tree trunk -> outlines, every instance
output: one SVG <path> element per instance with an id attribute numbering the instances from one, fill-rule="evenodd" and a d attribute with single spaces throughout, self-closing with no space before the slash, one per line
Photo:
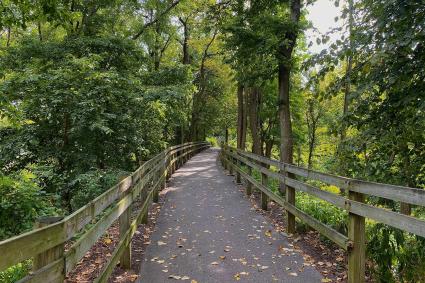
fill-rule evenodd
<path id="1" fill-rule="evenodd" d="M 7 37 L 6 46 L 8 47 L 10 46 L 11 34 L 11 29 L 9 26 L 7 29 Z"/>
<path id="2" fill-rule="evenodd" d="M 249 93 L 249 122 L 253 144 L 252 145 L 252 152 L 259 155 L 262 155 L 262 147 L 260 133 L 259 106 L 260 108 L 260 90 L 256 87 L 251 87 Z"/>
<path id="3" fill-rule="evenodd" d="M 292 128 L 290 110 L 290 79 L 292 55 L 293 48 L 295 47 L 296 41 L 298 34 L 298 26 L 301 9 L 301 0 L 293 0 L 290 2 L 291 20 L 294 27 L 285 33 L 285 40 L 280 44 L 279 53 L 280 58 L 278 72 L 279 94 L 279 107 L 280 129 L 281 140 L 280 151 L 280 158 L 281 162 L 292 164 L 293 162 L 293 145 Z M 295 189 L 290 187 L 286 187 L 284 183 L 280 183 L 280 191 L 285 194 L 286 201 L 295 206 Z M 287 210 L 287 233 L 295 233 L 295 216 Z M 294 178 L 289 173 L 288 176 Z"/>
<path id="4" fill-rule="evenodd" d="M 189 45 L 188 47 L 189 37 L 189 30 L 188 25 L 187 23 L 188 19 L 184 19 L 180 18 L 179 19 L 182 24 L 183 28 L 183 35 L 182 52 L 183 52 L 182 61 L 183 64 L 186 65 L 190 64 Z"/>
<path id="5" fill-rule="evenodd" d="M 270 158 L 271 158 L 272 149 L 274 144 L 274 140 L 272 139 L 265 141 L 265 157 Z"/>
<path id="6" fill-rule="evenodd" d="M 226 126 L 225 133 L 225 144 L 228 145 L 229 135 L 229 130 Z"/>
<path id="7" fill-rule="evenodd" d="M 347 57 L 346 75 L 345 82 L 344 95 L 343 114 L 343 118 L 348 114 L 348 110 L 350 101 L 351 83 L 352 61 L 352 56 L 350 53 Z M 352 53 L 353 43 L 351 38 L 353 33 L 354 18 L 353 15 L 354 9 L 353 4 L 353 0 L 348 0 L 349 12 L 349 18 L 348 22 L 349 28 L 349 46 Z M 342 121 L 340 137 L 340 143 L 337 149 L 337 154 L 340 160 L 345 151 L 343 147 L 344 147 L 344 143 L 346 139 L 347 126 L 344 121 Z M 342 175 L 347 175 L 346 163 L 341 160 L 339 168 L 339 173 Z M 342 195 L 346 192 L 343 188 L 340 191 Z"/>
<path id="8" fill-rule="evenodd" d="M 410 187 L 414 187 L 416 185 L 412 181 L 410 170 L 410 161 L 409 150 L 408 146 L 406 142 L 402 142 L 404 143 L 401 146 L 400 151 L 402 156 L 403 166 L 402 170 L 403 178 L 405 181 L 405 185 Z M 407 215 L 411 215 L 411 205 L 408 203 L 401 202 L 400 205 L 400 212 L 403 214 Z"/>
<path id="9" fill-rule="evenodd" d="M 316 144 L 316 136 L 318 121 L 320 117 L 320 110 L 316 111 L 319 113 L 315 114 L 314 104 L 319 102 L 317 102 L 311 99 L 307 102 L 308 106 L 306 116 L 307 123 L 308 129 L 308 143 L 309 147 L 308 162 L 308 169 L 312 169 L 313 165 L 313 161 L 314 151 Z"/>
<path id="10" fill-rule="evenodd" d="M 191 121 L 191 126 L 190 130 L 191 134 L 191 141 L 196 141 L 199 137 L 199 128 L 198 130 L 199 125 L 198 121 L 200 117 L 199 117 L 203 110 L 199 108 L 203 102 L 206 81 L 205 72 L 206 72 L 205 65 L 208 56 L 208 52 L 216 37 L 219 30 L 215 30 L 211 39 L 206 46 L 203 53 L 199 70 L 199 91 L 196 93 L 194 93 L 192 99 L 193 103 Z"/>
<path id="11" fill-rule="evenodd" d="M 280 129 L 281 136 L 280 155 L 280 159 L 282 162 L 291 164 L 293 161 L 293 146 L 292 127 L 290 109 L 290 95 L 289 91 L 290 79 L 290 68 L 283 64 L 279 64 L 279 72 L 278 76 L 279 80 L 279 107 Z"/>
<path id="12" fill-rule="evenodd" d="M 237 135 L 237 148 L 242 149 L 240 150 L 245 150 L 246 134 L 246 108 L 244 96 L 244 89 L 243 85 L 239 84 L 238 87 L 237 93 L 238 103 L 238 114 Z"/>
<path id="13" fill-rule="evenodd" d="M 290 110 L 290 80 L 292 52 L 295 45 L 298 33 L 296 30 L 290 30 L 285 33 L 285 42 L 282 42 L 279 49 L 279 54 L 280 60 L 278 68 L 279 107 L 280 131 L 281 140 L 280 149 L 280 161 L 286 163 L 293 163 L 293 145 L 292 128 Z M 292 0 L 290 8 L 291 12 L 291 20 L 295 26 L 298 25 L 301 11 L 301 4 L 300 0 Z M 281 183 L 280 188 L 281 193 L 285 193 L 286 187 Z"/>
<path id="14" fill-rule="evenodd" d="M 41 24 L 39 21 L 37 25 L 39 40 L 42 41 L 43 41 L 42 30 Z"/>

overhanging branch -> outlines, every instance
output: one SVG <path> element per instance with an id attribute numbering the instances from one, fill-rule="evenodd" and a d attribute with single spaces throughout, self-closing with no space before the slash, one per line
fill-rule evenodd
<path id="1" fill-rule="evenodd" d="M 180 3 L 180 0 L 174 0 L 170 5 L 153 20 L 152 21 L 145 24 L 143 26 L 139 32 L 135 35 L 133 36 L 133 40 L 134 40 L 140 37 L 146 29 L 159 21 L 162 17 L 168 13 L 176 6 Z"/>

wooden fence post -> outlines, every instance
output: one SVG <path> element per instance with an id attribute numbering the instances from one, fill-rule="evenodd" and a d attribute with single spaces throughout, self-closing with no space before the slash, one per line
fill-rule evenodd
<path id="1" fill-rule="evenodd" d="M 161 179 L 162 177 L 161 186 L 161 190 L 164 189 L 165 189 L 166 185 L 166 181 L 167 169 L 166 171 L 167 165 L 166 167 L 167 161 L 167 156 L 165 153 L 162 161 L 160 161 L 164 164 L 163 165 L 160 170 L 161 170 Z"/>
<path id="2" fill-rule="evenodd" d="M 151 188 L 154 190 L 153 193 L 153 201 L 154 203 L 158 203 L 159 199 L 159 192 L 162 187 L 161 175 L 162 169 L 162 165 L 161 167 L 157 169 L 154 173 L 154 175 L 152 185 L 156 187 Z M 159 162 L 159 163 L 160 164 L 162 161 Z"/>
<path id="3" fill-rule="evenodd" d="M 261 192 L 261 205 L 263 210 L 267 210 L 268 208 L 268 198 L 267 194 L 262 191 Z M 261 173 L 261 182 L 263 186 L 267 187 L 268 182 L 267 175 L 263 173 Z"/>
<path id="4" fill-rule="evenodd" d="M 227 160 L 228 156 L 227 158 L 227 150 L 225 146 L 223 146 L 222 151 L 222 159 L 224 171 L 225 170 L 229 169 L 226 167 L 228 167 Z"/>
<path id="5" fill-rule="evenodd" d="M 171 154 L 168 152 L 167 151 L 166 158 L 166 171 L 167 169 L 166 176 L 166 180 L 168 181 L 170 179 L 171 175 Z"/>
<path id="6" fill-rule="evenodd" d="M 119 224 L 120 240 L 124 239 L 124 237 L 127 231 L 130 228 L 132 207 L 131 204 L 119 217 Z M 124 246 L 124 250 L 123 253 L 120 258 L 120 264 L 121 268 L 126 269 L 126 270 L 131 269 L 131 240 L 125 248 Z"/>
<path id="7" fill-rule="evenodd" d="M 287 232 L 293 235 L 296 231 L 296 226 L 295 215 L 294 215 L 287 210 Z M 296 193 L 294 188 L 290 187 L 285 184 L 285 197 L 287 202 L 295 206 L 295 193 Z M 285 178 L 291 177 L 291 175 L 286 172 L 286 167 L 284 164 L 284 170 L 283 168 Z"/>
<path id="8" fill-rule="evenodd" d="M 350 212 L 349 214 L 348 237 L 352 243 L 352 247 L 348 251 L 348 283 L 361 283 L 365 282 L 365 255 L 366 251 L 365 238 L 365 218 L 361 216 L 354 214 Z M 364 202 L 365 200 L 364 194 L 359 193 L 351 191 L 348 191 L 349 199 L 355 201 L 360 202 Z"/>
<path id="9" fill-rule="evenodd" d="M 233 176 L 233 157 L 229 154 L 228 158 L 229 162 L 229 164 L 227 165 L 229 165 L 228 169 L 229 171 L 229 175 Z M 230 152 L 231 152 L 230 148 L 229 151 Z"/>
<path id="10" fill-rule="evenodd" d="M 246 193 L 249 197 L 252 193 L 252 183 L 248 180 L 246 180 Z M 246 173 L 250 176 L 252 176 L 252 168 L 248 165 L 247 164 L 248 168 L 248 173 Z"/>
<path id="11" fill-rule="evenodd" d="M 35 256 L 33 262 L 33 266 L 32 268 L 34 272 L 49 264 L 57 260 L 64 256 L 65 242 L 64 242 Z M 35 229 L 44 227 L 58 222 L 64 219 L 62 217 L 42 217 L 38 218 L 34 224 Z M 57 282 L 63 282 L 65 278 L 64 269 L 62 273 L 64 273 L 59 278 Z"/>
<path id="12" fill-rule="evenodd" d="M 235 179 L 237 184 L 240 184 L 241 182 L 241 175 L 239 171 L 236 171 L 236 177 Z M 236 159 L 236 163 L 235 166 L 238 166 L 240 168 L 242 164 L 238 159 Z M 236 151 L 235 154 L 238 154 Z"/>

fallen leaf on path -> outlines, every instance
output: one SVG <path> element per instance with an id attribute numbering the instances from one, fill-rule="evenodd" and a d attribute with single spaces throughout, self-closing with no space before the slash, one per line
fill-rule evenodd
<path id="1" fill-rule="evenodd" d="M 158 246 L 166 245 L 168 243 L 166 243 L 162 241 L 159 241 L 157 242 Z"/>
<path id="2" fill-rule="evenodd" d="M 290 273 L 289 274 L 289 275 L 297 277 L 295 276 L 298 276 L 298 274 L 294 272 Z"/>

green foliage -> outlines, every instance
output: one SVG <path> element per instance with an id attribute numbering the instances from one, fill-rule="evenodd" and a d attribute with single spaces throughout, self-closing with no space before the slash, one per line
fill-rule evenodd
<path id="1" fill-rule="evenodd" d="M 375 224 L 373 225 L 368 225 L 367 233 L 369 237 L 367 248 L 368 256 L 376 266 L 373 270 L 376 278 L 381 282 L 422 282 L 425 277 L 425 239 L 417 236 L 408 235 L 402 231 L 383 224 Z"/>
<path id="2" fill-rule="evenodd" d="M 54 207 L 48 195 L 40 189 L 36 182 L 36 176 L 28 170 L 23 170 L 18 173 L 8 176 L 0 174 L 0 240 L 19 234 L 25 231 L 31 230 L 36 219 L 43 215 L 55 215 L 58 211 Z"/>
<path id="3" fill-rule="evenodd" d="M 308 194 L 300 192 L 296 194 L 296 206 L 309 215 L 315 218 L 321 222 L 330 226 L 341 233 L 345 234 L 347 233 L 348 213 L 347 213 L 336 207 L 328 204 L 327 202 L 314 197 Z"/>
<path id="4" fill-rule="evenodd" d="M 86 172 L 75 177 L 69 185 L 69 189 L 72 193 L 71 200 L 71 206 L 74 211 L 83 206 L 111 187 L 119 182 L 121 177 L 125 177 L 129 173 L 127 172 L 111 170 L 96 170 Z"/>
<path id="5" fill-rule="evenodd" d="M 26 276 L 31 269 L 31 260 L 27 260 L 22 263 L 20 263 L 14 266 L 10 267 L 4 271 L 0 272 L 0 282 L 5 283 L 14 283 Z"/>

